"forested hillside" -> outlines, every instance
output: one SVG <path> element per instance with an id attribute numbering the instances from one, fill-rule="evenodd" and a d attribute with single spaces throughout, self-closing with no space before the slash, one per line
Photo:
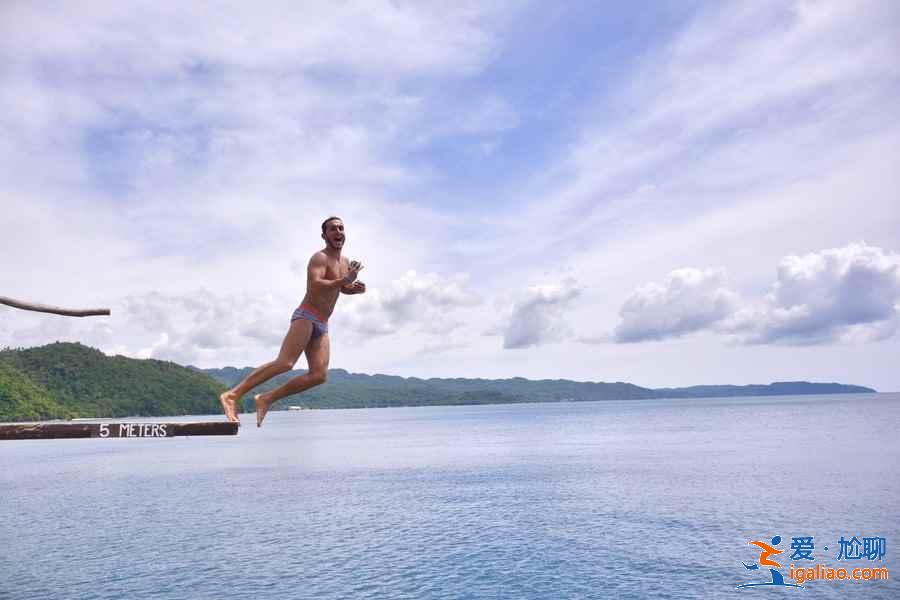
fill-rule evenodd
<path id="1" fill-rule="evenodd" d="M 83 417 L 161 416 L 166 415 L 205 414 L 220 412 L 218 394 L 225 389 L 222 384 L 202 373 L 166 361 L 133 359 L 121 356 L 109 357 L 98 350 L 75 343 L 56 343 L 41 347 L 0 351 L 0 420 L 26 420 Z"/>

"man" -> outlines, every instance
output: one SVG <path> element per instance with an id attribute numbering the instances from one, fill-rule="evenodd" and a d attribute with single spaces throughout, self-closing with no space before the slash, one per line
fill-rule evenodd
<path id="1" fill-rule="evenodd" d="M 325 248 L 313 255 L 308 264 L 306 293 L 302 302 L 292 315 L 290 327 L 283 341 L 279 355 L 274 361 L 262 365 L 236 386 L 220 395 L 220 402 L 229 421 L 238 422 L 237 406 L 241 397 L 251 389 L 277 375 L 291 370 L 301 354 L 305 351 L 309 368 L 306 374 L 293 378 L 275 389 L 255 396 L 257 426 L 260 427 L 270 407 L 281 398 L 301 392 L 326 382 L 330 351 L 327 321 L 335 307 L 339 294 L 365 294 L 366 286 L 356 277 L 363 266 L 358 261 L 349 262 L 341 253 L 345 240 L 344 224 L 340 218 L 331 216 L 322 223 L 322 237 L 326 243 Z"/>

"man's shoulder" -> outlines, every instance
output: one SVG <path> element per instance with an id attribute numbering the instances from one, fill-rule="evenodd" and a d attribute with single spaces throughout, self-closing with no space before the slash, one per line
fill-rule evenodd
<path id="1" fill-rule="evenodd" d="M 321 250 L 316 252 L 311 256 L 310 260 L 310 264 L 325 264 L 327 261 L 327 254 Z"/>

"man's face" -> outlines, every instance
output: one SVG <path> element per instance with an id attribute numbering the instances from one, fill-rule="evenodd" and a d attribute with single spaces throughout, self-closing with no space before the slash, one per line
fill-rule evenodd
<path id="1" fill-rule="evenodd" d="M 328 246 L 338 250 L 342 248 L 345 240 L 344 225 L 342 221 L 338 219 L 335 219 L 330 221 L 326 224 L 324 237 Z"/>

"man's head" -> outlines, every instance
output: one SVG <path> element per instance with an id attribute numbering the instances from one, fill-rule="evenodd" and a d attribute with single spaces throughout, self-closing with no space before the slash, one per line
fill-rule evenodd
<path id="1" fill-rule="evenodd" d="M 345 238 L 344 229 L 344 225 L 341 219 L 335 216 L 331 216 L 324 220 L 321 226 L 322 230 L 322 237 L 326 242 L 327 246 L 339 251 L 344 243 Z"/>

